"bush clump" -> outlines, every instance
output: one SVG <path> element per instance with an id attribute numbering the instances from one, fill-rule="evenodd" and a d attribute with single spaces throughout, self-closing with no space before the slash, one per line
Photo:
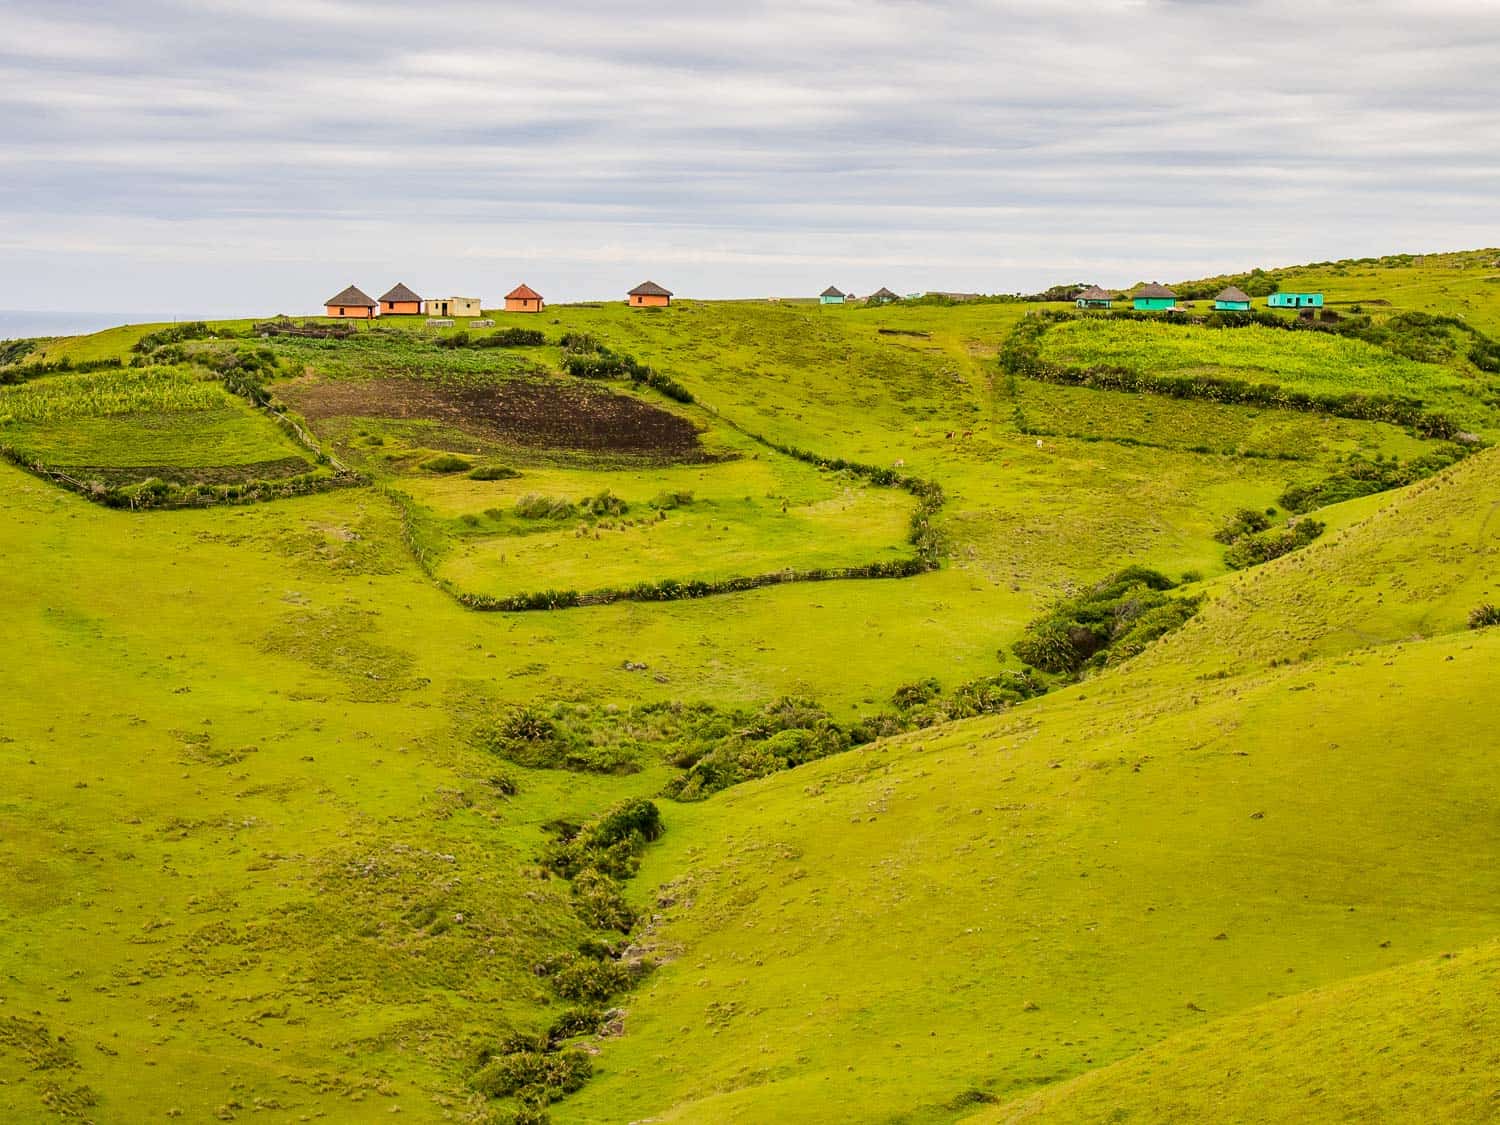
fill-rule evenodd
<path id="1" fill-rule="evenodd" d="M 473 1088 L 491 1098 L 516 1097 L 524 1102 L 539 1104 L 554 1102 L 580 1089 L 592 1075 L 592 1065 L 588 1054 L 575 1050 L 551 1052 L 531 1050 L 522 1050 L 492 1058 L 471 1080 Z"/>
<path id="2" fill-rule="evenodd" d="M 468 474 L 469 478 L 478 481 L 492 481 L 518 478 L 522 474 L 517 470 L 508 466 L 498 465 L 482 465 L 472 469 Z"/>
<path id="3" fill-rule="evenodd" d="M 1142 650 L 1147 644 L 1184 623 L 1195 613 L 1201 600 L 1169 595 L 1177 584 L 1158 572 L 1142 567 L 1128 567 L 1074 597 L 1056 602 L 1046 614 L 1030 623 L 1012 650 L 1024 663 L 1043 672 L 1068 677 L 1078 676 L 1087 668 L 1117 663 Z"/>
<path id="4" fill-rule="evenodd" d="M 495 348 L 538 347 L 546 344 L 545 334 L 540 330 L 515 327 L 509 327 L 473 339 L 471 346 L 477 348 Z"/>
<path id="5" fill-rule="evenodd" d="M 1240 538 L 1225 554 L 1225 561 L 1231 568 L 1241 569 L 1267 562 L 1295 551 L 1309 544 L 1321 535 L 1325 529 L 1325 525 L 1317 520 L 1302 518 L 1284 528 Z"/>
<path id="6" fill-rule="evenodd" d="M 1225 525 L 1215 532 L 1213 538 L 1219 542 L 1228 545 L 1248 534 L 1253 534 L 1269 529 L 1272 524 L 1270 516 L 1263 512 L 1246 508 L 1240 508 Z"/>
<path id="7" fill-rule="evenodd" d="M 1500 606 L 1488 603 L 1484 603 L 1474 608 L 1469 615 L 1468 624 L 1471 629 L 1477 629 L 1500 626 Z"/>
<path id="8" fill-rule="evenodd" d="M 421 462 L 420 467 L 426 471 L 443 474 L 447 474 L 470 470 L 474 467 L 472 462 L 463 457 L 451 454 L 441 454 Z"/>
<path id="9" fill-rule="evenodd" d="M 527 493 L 516 501 L 513 510 L 516 516 L 526 519 L 541 519 L 560 520 L 576 518 L 578 512 L 574 504 L 562 498 L 549 497 L 534 493 Z"/>
<path id="10" fill-rule="evenodd" d="M 593 741 L 571 723 L 572 711 L 563 704 L 547 711 L 537 707 L 518 707 L 500 715 L 480 720 L 471 731 L 470 741 L 479 747 L 520 766 L 605 774 L 635 773 L 640 767 L 632 747 L 622 744 Z"/>

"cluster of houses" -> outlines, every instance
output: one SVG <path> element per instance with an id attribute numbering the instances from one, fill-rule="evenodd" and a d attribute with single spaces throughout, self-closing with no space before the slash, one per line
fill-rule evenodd
<path id="1" fill-rule="evenodd" d="M 1140 311 L 1175 311 L 1177 307 L 1177 296 L 1170 288 L 1154 282 L 1140 287 L 1130 297 L 1134 309 Z M 1321 292 L 1280 292 L 1269 295 L 1267 307 L 1276 308 L 1309 309 L 1323 307 L 1324 299 Z M 1094 285 L 1078 294 L 1074 304 L 1081 309 L 1111 309 L 1116 300 L 1124 300 L 1123 296 Z M 1216 311 L 1250 311 L 1253 299 L 1238 287 L 1228 286 L 1215 297 L 1213 306 Z"/>
<path id="2" fill-rule="evenodd" d="M 423 298 L 400 282 L 376 301 L 352 284 L 325 303 L 326 316 L 334 318 L 371 319 L 384 315 L 423 315 L 436 320 L 483 316 L 479 297 Z M 1133 308 L 1140 311 L 1177 311 L 1177 295 L 1169 288 L 1153 281 L 1140 287 L 1128 296 Z M 669 307 L 673 293 L 649 279 L 627 292 L 626 301 L 631 308 Z M 541 313 L 545 303 L 541 295 L 523 283 L 505 296 L 503 309 L 508 313 Z M 1325 304 L 1322 292 L 1279 292 L 1270 295 L 1266 302 L 1270 308 L 1317 309 Z M 1075 303 L 1079 309 L 1110 309 L 1128 297 L 1092 284 L 1077 295 Z M 1220 311 L 1250 311 L 1253 299 L 1238 287 L 1228 286 L 1214 298 L 1213 309 Z M 860 299 L 831 285 L 818 296 L 820 305 L 842 305 Z M 901 300 L 901 296 L 884 286 L 863 299 L 866 305 L 883 305 Z M 974 294 L 940 294 L 956 299 L 973 298 Z"/>
<path id="3" fill-rule="evenodd" d="M 398 283 L 376 301 L 352 284 L 325 302 L 325 314 L 331 318 L 372 319 L 384 315 L 425 315 L 429 318 L 442 320 L 482 316 L 481 298 L 456 296 L 437 298 L 423 298 L 403 283 Z M 507 313 L 541 313 L 545 303 L 542 296 L 526 284 L 521 284 L 505 296 L 503 308 Z M 672 292 L 653 282 L 647 281 L 629 291 L 626 302 L 632 307 L 663 307 L 670 304 Z"/>

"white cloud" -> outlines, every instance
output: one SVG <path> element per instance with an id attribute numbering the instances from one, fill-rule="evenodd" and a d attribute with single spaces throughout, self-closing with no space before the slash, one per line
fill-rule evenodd
<path id="1" fill-rule="evenodd" d="M 0 54 L 0 245 L 11 259 L 0 275 L 0 305 L 64 305 L 96 286 L 96 307 L 145 271 L 163 302 L 182 302 L 208 287 L 253 309 L 273 294 L 316 295 L 359 270 L 420 268 L 478 289 L 513 263 L 556 299 L 612 294 L 621 279 L 671 268 L 677 292 L 722 295 L 821 288 L 834 268 L 853 286 L 863 269 L 873 285 L 1011 290 L 1078 276 L 1116 282 L 1278 261 L 1494 242 L 1500 103 L 1489 89 L 1500 44 L 1500 6 L 1463 0 L 1377 0 L 1359 8 L 1278 1 L 1123 0 L 1072 6 L 976 0 L 766 0 L 652 9 L 603 0 L 534 6 L 322 0 L 12 1 Z"/>

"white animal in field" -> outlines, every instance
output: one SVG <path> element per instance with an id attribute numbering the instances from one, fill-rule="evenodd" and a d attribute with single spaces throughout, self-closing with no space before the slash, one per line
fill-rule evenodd
<path id="1" fill-rule="evenodd" d="M 893 467 L 898 468 L 904 467 L 905 463 L 904 459 L 896 459 L 893 464 Z"/>
<path id="2" fill-rule="evenodd" d="M 1043 448 L 1043 440 L 1039 437 L 1036 442 L 1036 448 Z"/>

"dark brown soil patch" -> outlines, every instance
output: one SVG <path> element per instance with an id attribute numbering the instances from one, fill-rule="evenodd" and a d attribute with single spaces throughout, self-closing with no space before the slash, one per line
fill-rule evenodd
<path id="1" fill-rule="evenodd" d="M 342 417 L 356 417 L 435 421 L 474 436 L 529 448 L 620 454 L 684 461 L 708 460 L 711 456 L 701 447 L 697 430 L 689 420 L 640 400 L 585 385 L 509 379 L 483 385 L 460 385 L 421 380 L 390 378 L 386 379 L 310 382 L 284 386 L 278 390 L 299 412 L 312 421 Z"/>
<path id="2" fill-rule="evenodd" d="M 231 466 L 62 466 L 55 469 L 80 481 L 101 483 L 111 486 L 131 485 L 153 478 L 176 484 L 187 485 L 197 484 L 218 485 L 240 484 L 255 481 L 273 481 L 312 472 L 315 466 L 306 459 L 294 455 L 284 458 Z"/>

